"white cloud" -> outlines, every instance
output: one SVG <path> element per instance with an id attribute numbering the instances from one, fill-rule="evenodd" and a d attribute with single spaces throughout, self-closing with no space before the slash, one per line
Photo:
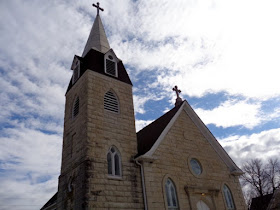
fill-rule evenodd
<path id="1" fill-rule="evenodd" d="M 154 71 L 154 68 L 159 68 L 161 72 L 157 82 L 157 86 L 163 86 L 165 90 L 175 84 L 179 84 L 184 94 L 201 97 L 209 92 L 218 92 L 225 91 L 231 94 L 236 94 L 263 100 L 280 95 L 280 84 L 277 79 L 279 66 L 277 55 L 280 44 L 279 36 L 280 30 L 275 26 L 280 16 L 276 9 L 279 5 L 279 1 L 271 1 L 267 4 L 263 1 L 246 1 L 246 4 L 242 1 L 195 1 L 191 3 L 185 1 L 173 3 L 160 1 L 148 4 L 142 0 L 137 6 L 137 13 L 142 19 L 136 19 L 139 26 L 130 30 L 131 24 L 124 22 L 121 28 L 117 27 L 110 28 L 119 35 L 113 36 L 111 42 L 118 55 L 124 58 L 126 63 L 134 65 L 137 72 L 145 70 Z M 135 18 L 130 18 L 134 25 Z M 135 36 L 131 39 L 131 33 Z M 128 40 L 124 44 L 122 40 Z M 120 13 L 116 12 L 116 16 Z"/>
<path id="2" fill-rule="evenodd" d="M 223 139 L 218 139 L 221 144 L 233 159 L 240 167 L 247 161 L 254 158 L 259 158 L 265 160 L 272 158 L 279 158 L 280 142 L 280 128 L 276 129 L 273 129 L 250 135 L 245 135 L 239 136 L 237 135 L 228 137 Z"/>
<path id="3" fill-rule="evenodd" d="M 17 128 L 6 129 L 2 137 L 0 137 L 1 144 L 0 157 L 0 166 L 1 170 L 0 183 L 0 209 L 38 209 L 42 207 L 44 203 L 52 196 L 57 189 L 57 184 L 61 160 L 62 135 L 48 135 L 38 131 L 21 127 L 15 127 Z"/>
<path id="4" fill-rule="evenodd" d="M 140 89 L 134 89 L 133 99 L 134 105 L 134 110 L 135 114 L 139 113 L 141 114 L 145 114 L 146 111 L 144 106 L 147 101 L 152 101 L 150 100 L 157 101 L 162 100 L 164 96 L 158 96 L 148 91 L 150 90 L 146 88 Z"/>
<path id="5" fill-rule="evenodd" d="M 137 113 L 144 114 L 145 112 L 144 106 L 146 102 L 150 100 L 151 98 L 150 96 L 146 97 L 142 97 L 135 95 L 133 97 L 134 105 L 134 109 L 135 113 Z"/>
<path id="6" fill-rule="evenodd" d="M 152 120 L 136 120 L 135 124 L 136 126 L 136 132 L 140 131 L 141 129 L 148 125 L 152 122 L 154 121 Z"/>
<path id="7" fill-rule="evenodd" d="M 258 125 L 263 121 L 263 117 L 260 113 L 261 109 L 261 103 L 250 103 L 247 101 L 242 101 L 230 100 L 223 103 L 217 107 L 211 110 L 206 110 L 199 108 L 195 109 L 198 115 L 200 116 L 204 123 L 209 124 L 213 124 L 219 127 L 228 128 L 226 127 L 242 126 L 251 129 Z"/>

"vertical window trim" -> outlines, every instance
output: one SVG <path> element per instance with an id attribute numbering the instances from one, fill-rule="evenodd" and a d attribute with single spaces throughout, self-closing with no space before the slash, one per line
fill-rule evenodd
<path id="1" fill-rule="evenodd" d="M 111 146 L 108 151 L 106 156 L 107 158 L 107 171 L 108 177 L 113 178 L 121 178 L 122 176 L 122 161 L 121 156 L 119 151 L 115 146 Z M 119 173 L 118 175 L 116 169 L 117 163 L 119 168 L 118 173 Z M 115 162 L 115 157 L 118 156 L 118 163 Z M 110 157 L 110 164 L 108 161 L 108 157 Z M 110 169 L 111 173 L 110 175 L 109 171 L 109 167 L 111 170 Z M 115 151 L 113 152 L 112 153 L 112 148 Z"/>
<path id="2" fill-rule="evenodd" d="M 223 184 L 222 188 L 223 194 L 224 199 L 226 207 L 226 210 L 235 210 L 236 208 L 235 209 L 235 204 L 233 196 L 231 191 L 228 185 L 227 184 Z M 232 207 L 231 205 L 230 203 L 232 203 Z"/>
<path id="3" fill-rule="evenodd" d="M 165 198 L 168 210 L 179 210 L 179 204 L 177 192 L 176 186 L 172 179 L 171 180 L 168 176 L 164 183 Z M 172 191 L 173 188 L 173 193 Z M 169 181 L 169 185 L 168 183 Z M 174 202 L 175 200 L 175 204 Z"/>

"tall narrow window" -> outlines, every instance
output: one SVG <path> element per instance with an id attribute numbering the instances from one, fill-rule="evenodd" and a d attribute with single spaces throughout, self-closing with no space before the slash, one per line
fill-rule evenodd
<path id="1" fill-rule="evenodd" d="M 108 175 L 118 177 L 122 176 L 121 175 L 121 159 L 120 154 L 117 149 L 116 147 L 112 146 L 108 152 L 107 155 L 108 173 Z"/>
<path id="2" fill-rule="evenodd" d="M 223 192 L 226 203 L 227 210 L 235 210 L 234 202 L 231 191 L 230 190 L 228 186 L 226 185 L 224 185 L 223 188 Z"/>
<path id="3" fill-rule="evenodd" d="M 171 179 L 168 178 L 165 184 L 165 190 L 166 196 L 168 207 L 168 209 L 176 210 L 179 209 L 177 197 L 176 193 L 176 189 L 174 184 L 171 180 Z"/>
<path id="4" fill-rule="evenodd" d="M 77 116 L 79 112 L 79 98 L 78 96 L 75 100 L 72 111 L 72 116 L 73 118 Z"/>
<path id="5" fill-rule="evenodd" d="M 104 109 L 107 110 L 117 113 L 119 112 L 119 104 L 118 100 L 116 96 L 112 91 L 109 91 L 105 94 L 104 99 Z"/>

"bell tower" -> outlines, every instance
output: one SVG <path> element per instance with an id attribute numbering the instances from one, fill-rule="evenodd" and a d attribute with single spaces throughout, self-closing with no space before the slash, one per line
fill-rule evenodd
<path id="1" fill-rule="evenodd" d="M 121 60 L 116 55 L 109 45 L 100 16 L 99 11 L 104 11 L 98 4 L 93 4 L 97 9 L 97 14 L 88 39 L 81 57 L 75 54 L 71 68 L 73 75 L 70 81 L 66 94 L 61 173 L 59 178 L 59 182 L 57 200 L 57 209 L 108 209 L 112 208 L 119 209 L 144 209 L 141 184 L 140 170 L 133 160 L 133 158 L 137 152 L 137 144 L 132 93 L 132 83 Z"/>

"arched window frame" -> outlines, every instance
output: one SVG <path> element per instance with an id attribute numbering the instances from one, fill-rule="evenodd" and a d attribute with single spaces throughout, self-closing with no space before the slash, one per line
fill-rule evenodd
<path id="1" fill-rule="evenodd" d="M 120 111 L 120 107 L 119 100 L 117 96 L 113 90 L 110 90 L 106 92 L 104 96 L 104 109 L 111 112 L 115 113 L 119 113 Z"/>
<path id="2" fill-rule="evenodd" d="M 179 210 L 179 205 L 178 200 L 176 187 L 173 181 L 169 178 L 167 178 L 164 185 L 165 192 L 165 196 L 167 207 L 168 210 Z"/>
<path id="3" fill-rule="evenodd" d="M 222 189 L 225 202 L 226 206 L 226 209 L 229 210 L 235 210 L 235 206 L 234 201 L 230 188 L 229 189 L 228 185 L 224 184 Z"/>
<path id="4" fill-rule="evenodd" d="M 71 113 L 72 117 L 73 120 L 79 113 L 80 105 L 80 100 L 78 96 L 76 96 L 73 104 Z"/>
<path id="5" fill-rule="evenodd" d="M 119 151 L 115 146 L 111 146 L 108 151 L 107 154 L 107 172 L 109 177 L 114 178 L 121 178 L 122 176 L 122 163 L 121 156 Z"/>

